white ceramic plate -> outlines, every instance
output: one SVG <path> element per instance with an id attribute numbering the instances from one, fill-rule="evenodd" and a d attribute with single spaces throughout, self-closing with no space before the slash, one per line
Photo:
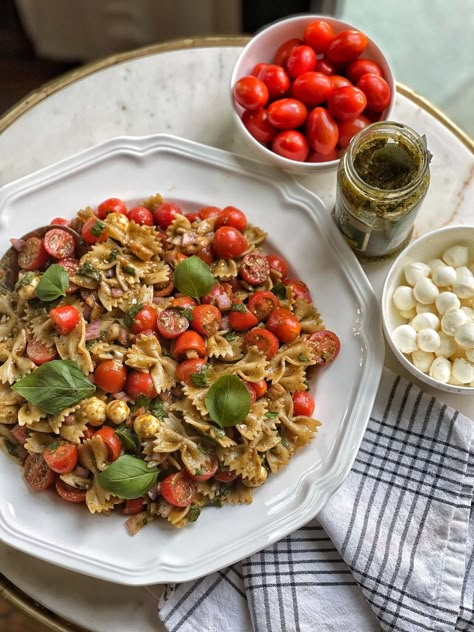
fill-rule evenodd
<path id="1" fill-rule="evenodd" d="M 255 492 L 254 502 L 247 506 L 205 508 L 196 524 L 179 530 L 154 522 L 131 539 L 124 528 L 124 516 L 103 517 L 89 514 L 85 508 L 66 504 L 52 493 L 32 494 L 23 481 L 20 468 L 0 453 L 0 538 L 11 546 L 66 568 L 114 582 L 135 585 L 190 580 L 223 567 L 269 545 L 309 521 L 344 480 L 356 456 L 375 397 L 383 365 L 384 347 L 377 301 L 358 262 L 339 233 L 320 199 L 282 172 L 226 152 L 167 135 L 138 138 L 116 138 L 13 183 L 0 190 L 0 251 L 7 249 L 9 237 L 17 237 L 59 215 L 72 217 L 79 208 L 96 205 L 109 196 L 118 196 L 132 203 L 159 191 L 165 198 L 179 200 L 190 209 L 205 205 L 234 205 L 244 210 L 251 221 L 269 232 L 268 248 L 281 254 L 291 263 L 292 273 L 306 281 L 328 328 L 338 333 L 343 346 L 337 361 L 318 372 L 311 385 L 322 427 L 313 442 L 292 459 L 289 465 Z"/>

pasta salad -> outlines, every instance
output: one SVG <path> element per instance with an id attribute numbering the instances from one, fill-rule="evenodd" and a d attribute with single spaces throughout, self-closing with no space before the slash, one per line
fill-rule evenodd
<path id="1" fill-rule="evenodd" d="M 89 512 L 109 515 L 116 510 L 128 516 L 126 524 L 131 535 L 153 519 L 162 518 L 178 528 L 197 520 L 203 507 L 252 502 L 253 490 L 286 465 L 295 452 L 311 441 L 320 423 L 313 415 L 315 406 L 307 381 L 311 368 L 324 366 L 335 359 L 341 346 L 337 335 L 326 329 L 304 281 L 289 277 L 288 263 L 279 255 L 264 253 L 265 231 L 249 223 L 245 214 L 235 207 L 205 207 L 190 213 L 157 194 L 130 209 L 118 198 L 108 198 L 96 208 L 81 209 L 72 221 L 56 217 L 42 233 L 12 240 L 18 271 L 13 288 L 3 288 L 0 294 L 0 443 L 21 466 L 29 489 L 37 493 L 52 488 L 64 501 L 85 504 Z"/>

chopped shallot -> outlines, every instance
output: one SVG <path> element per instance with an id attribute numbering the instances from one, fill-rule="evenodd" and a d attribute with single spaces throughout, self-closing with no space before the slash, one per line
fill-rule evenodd
<path id="1" fill-rule="evenodd" d="M 86 325 L 86 329 L 85 336 L 86 341 L 93 340 L 94 340 L 100 337 L 100 324 L 101 326 L 100 320 L 96 320 Z"/>
<path id="2" fill-rule="evenodd" d="M 10 242 L 13 248 L 19 252 L 22 250 L 25 244 L 25 240 L 13 238 L 12 239 L 11 237 Z"/>

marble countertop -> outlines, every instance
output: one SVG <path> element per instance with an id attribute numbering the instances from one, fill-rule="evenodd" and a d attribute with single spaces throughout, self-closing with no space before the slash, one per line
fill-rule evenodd
<path id="1" fill-rule="evenodd" d="M 76 73 L 74 82 L 62 81 L 34 95 L 26 102 L 0 119 L 0 186 L 93 145 L 118 135 L 140 136 L 161 132 L 169 133 L 252 157 L 249 147 L 237 135 L 231 115 L 229 81 L 233 65 L 241 49 L 236 41 L 184 42 L 170 50 L 168 46 L 157 46 L 129 59 L 119 55 L 112 65 L 99 64 L 91 74 Z M 0 543 L 0 571 L 31 597 L 72 622 L 96 632 L 135 630 L 146 632 L 160 629 L 156 614 L 157 600 L 161 589 L 158 585 L 142 588 L 125 587 L 82 576 L 29 557 Z M 418 235 L 447 224 L 474 224 L 474 153 L 468 141 L 419 98 L 402 89 L 397 95 L 392 119 L 409 125 L 422 134 L 426 134 L 429 148 L 433 155 L 430 189 L 417 219 L 415 230 Z M 335 172 L 298 178 L 304 186 L 317 193 L 330 211 L 335 197 Z M 443 401 L 474 417 L 474 397 L 458 396 L 432 391 Z M 364 265 L 367 276 L 379 296 L 389 262 Z M 402 368 L 391 354 L 387 352 L 386 365 L 402 374 Z M 12 230 L 0 223 L 0 231 Z"/>

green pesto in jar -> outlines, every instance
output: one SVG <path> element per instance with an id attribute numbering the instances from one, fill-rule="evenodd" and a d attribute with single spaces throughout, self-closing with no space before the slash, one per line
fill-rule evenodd
<path id="1" fill-rule="evenodd" d="M 335 220 L 346 239 L 356 253 L 367 259 L 380 259 L 396 253 L 404 247 L 410 238 L 415 218 L 428 189 L 430 180 L 429 165 L 431 155 L 426 147 L 426 140 L 410 128 L 399 123 L 384 122 L 373 124 L 362 130 L 354 137 L 340 161 L 338 172 L 336 203 L 333 215 Z"/>

